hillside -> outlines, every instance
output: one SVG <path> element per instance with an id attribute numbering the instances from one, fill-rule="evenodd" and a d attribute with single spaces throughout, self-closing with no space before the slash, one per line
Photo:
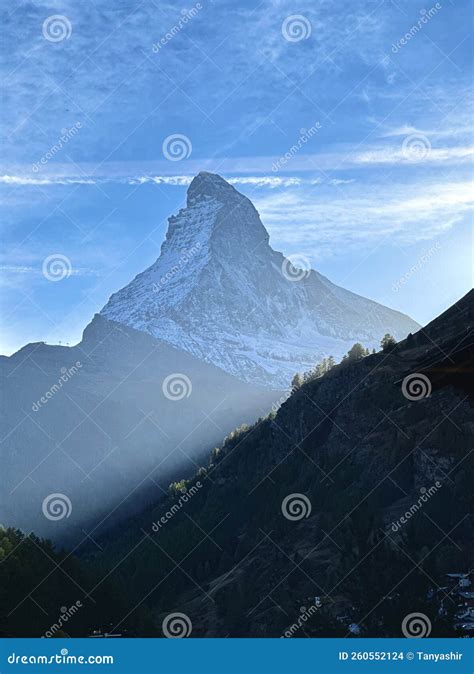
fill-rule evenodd
<path id="1" fill-rule="evenodd" d="M 253 422 L 260 414 L 266 413 L 281 393 L 244 383 L 216 367 L 147 334 L 96 316 L 84 332 L 82 341 L 74 347 L 52 346 L 40 343 L 28 345 L 9 358 L 0 358 L 1 395 L 2 403 L 0 466 L 3 488 L 0 494 L 0 522 L 58 540 L 83 538 L 82 528 L 102 523 L 103 527 L 147 503 L 149 489 L 156 489 L 156 483 L 167 485 L 176 473 L 193 472 L 197 462 L 236 425 Z M 52 521 L 42 514 L 42 503 L 46 496 L 55 493 L 64 494 L 72 503 L 69 517 Z"/>
<path id="2" fill-rule="evenodd" d="M 172 612 L 182 612 L 192 620 L 193 636 L 280 636 L 317 597 L 322 602 L 298 636 L 318 636 L 350 633 L 348 625 L 355 622 L 366 635 L 399 635 L 403 616 L 421 610 L 431 617 L 434 635 L 451 634 L 458 597 L 443 585 L 447 572 L 466 572 L 473 567 L 473 514 L 472 399 L 474 291 L 470 293 L 428 326 L 390 350 L 338 365 L 323 377 L 308 381 L 273 414 L 229 436 L 221 448 L 214 451 L 209 465 L 187 483 L 176 484 L 169 496 L 101 541 L 106 553 L 84 552 L 85 558 L 102 569 L 117 567 L 113 573 L 127 582 L 132 594 L 153 613 L 159 635 L 162 618 Z M 290 520 L 281 513 L 286 497 L 293 495 L 286 507 Z M 405 379 L 415 374 L 421 388 Z M 399 520 L 412 508 L 411 514 L 401 526 Z"/>

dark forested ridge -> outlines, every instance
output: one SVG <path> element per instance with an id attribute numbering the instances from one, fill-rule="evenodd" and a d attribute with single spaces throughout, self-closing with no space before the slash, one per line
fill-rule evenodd
<path id="1" fill-rule="evenodd" d="M 94 629 L 112 626 L 117 614 L 125 613 L 130 603 L 125 586 L 111 582 L 108 578 L 98 579 L 69 551 L 55 549 L 50 541 L 39 538 L 32 534 L 27 536 L 15 529 L 0 527 L 0 636 L 41 637 L 88 636 Z M 151 626 L 146 610 L 141 609 L 134 613 L 129 620 L 124 621 L 122 632 L 134 634 L 145 630 Z"/>
<path id="2" fill-rule="evenodd" d="M 458 587 L 446 581 L 446 574 L 467 574 L 474 568 L 472 401 L 474 292 L 470 293 L 427 327 L 396 345 L 388 342 L 380 353 L 357 355 L 297 383 L 294 391 L 277 412 L 231 434 L 193 478 L 174 484 L 165 498 L 158 493 L 156 504 L 77 551 L 81 568 L 104 582 L 90 595 L 103 609 L 103 621 L 119 631 L 127 627 L 137 635 L 162 636 L 162 620 L 176 611 L 189 617 L 193 636 L 334 636 L 350 634 L 400 636 L 404 616 L 422 611 L 432 623 L 431 636 L 461 634 L 458 617 L 464 610 Z M 20 582 L 33 586 L 44 576 L 31 565 L 27 553 L 16 562 L 27 567 Z M 67 603 L 60 585 L 49 594 L 51 611 Z M 1 600 L 7 609 L 20 600 L 18 585 Z M 26 631 L 24 615 L 3 629 L 15 634 Z M 87 633 L 93 625 L 87 616 L 74 633 Z M 0 564 L 0 582 L 5 585 L 5 564 Z M 114 597 L 120 597 L 120 604 L 112 604 L 106 585 Z"/>

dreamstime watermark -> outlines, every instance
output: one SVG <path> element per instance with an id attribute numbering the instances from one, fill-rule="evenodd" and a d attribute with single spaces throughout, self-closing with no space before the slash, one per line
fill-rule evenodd
<path id="1" fill-rule="evenodd" d="M 162 150 L 165 158 L 171 161 L 180 161 L 189 158 L 192 152 L 192 144 L 190 139 L 186 135 L 180 134 L 171 134 L 165 138 L 162 144 Z"/>
<path id="2" fill-rule="evenodd" d="M 190 489 L 182 493 L 177 502 L 171 506 L 171 507 L 158 521 L 153 523 L 152 528 L 153 532 L 157 532 L 173 518 L 175 514 L 179 512 L 186 503 L 190 501 L 195 494 L 200 490 L 203 485 L 199 480 Z"/>
<path id="3" fill-rule="evenodd" d="M 413 24 L 409 31 L 396 42 L 392 44 L 391 50 L 393 54 L 395 54 L 421 31 L 426 24 L 439 12 L 442 6 L 438 1 L 437 3 L 428 10 L 422 9 L 420 12 L 420 18 L 417 23 Z"/>
<path id="4" fill-rule="evenodd" d="M 152 45 L 152 51 L 156 54 L 178 34 L 199 12 L 204 6 L 198 1 L 190 10 L 185 9 L 181 10 L 181 16 L 176 24 L 171 27 L 165 34 L 165 35 Z"/>
<path id="5" fill-rule="evenodd" d="M 309 498 L 303 494 L 299 493 L 293 493 L 284 498 L 281 505 L 281 509 L 284 517 L 291 521 L 297 521 L 306 518 L 308 518 L 311 513 L 312 507 Z"/>
<path id="6" fill-rule="evenodd" d="M 43 261 L 42 270 L 43 275 L 48 281 L 57 282 L 69 277 L 72 272 L 72 265 L 70 259 L 66 256 L 59 253 L 51 254 Z"/>
<path id="7" fill-rule="evenodd" d="M 417 162 L 422 161 L 428 158 L 431 152 L 431 144 L 428 138 L 424 134 L 418 133 L 414 133 L 407 136 L 402 143 L 402 154 L 405 159 L 411 162 Z"/>
<path id="8" fill-rule="evenodd" d="M 411 613 L 403 619 L 401 628 L 403 635 L 407 638 L 425 638 L 430 635 L 432 627 L 430 619 L 424 613 Z"/>
<path id="9" fill-rule="evenodd" d="M 276 413 L 285 402 L 290 398 L 292 394 L 292 390 L 289 390 L 276 401 L 272 404 L 272 409 L 271 407 L 272 412 Z"/>
<path id="10" fill-rule="evenodd" d="M 69 655 L 68 648 L 63 648 L 60 652 L 53 655 L 19 655 L 14 652 L 8 656 L 7 660 L 8 664 L 47 665 L 100 665 L 104 664 L 109 665 L 114 665 L 114 656 L 110 655 Z"/>
<path id="11" fill-rule="evenodd" d="M 317 602 L 308 608 L 302 606 L 300 609 L 301 614 L 296 622 L 291 625 L 283 634 L 281 638 L 289 638 L 293 637 L 296 632 L 303 627 L 310 617 L 314 615 L 321 608 L 322 604 L 319 598 L 317 598 Z"/>
<path id="12" fill-rule="evenodd" d="M 292 282 L 297 282 L 305 279 L 311 274 L 311 265 L 309 259 L 302 254 L 293 254 L 284 259 L 281 267 L 282 273 L 285 279 Z"/>
<path id="13" fill-rule="evenodd" d="M 61 607 L 60 611 L 60 615 L 57 621 L 45 632 L 44 637 L 49 638 L 54 637 L 54 636 L 83 606 L 82 602 L 78 599 L 72 606 L 68 608 L 65 606 Z"/>
<path id="14" fill-rule="evenodd" d="M 318 121 L 308 129 L 300 128 L 300 135 L 297 141 L 292 145 L 288 151 L 272 164 L 272 171 L 275 172 L 279 170 L 299 152 L 306 144 L 322 127 L 321 123 Z"/>
<path id="15" fill-rule="evenodd" d="M 186 614 L 177 612 L 165 617 L 162 623 L 162 629 L 163 633 L 166 638 L 185 638 L 190 636 L 192 631 L 192 623 L 190 618 Z"/>
<path id="16" fill-rule="evenodd" d="M 63 15 L 51 15 L 45 19 L 42 25 L 42 32 L 43 36 L 47 41 L 55 43 L 67 40 L 71 37 L 72 31 L 72 25 L 69 19 Z"/>
<path id="17" fill-rule="evenodd" d="M 422 269 L 424 265 L 428 262 L 433 255 L 441 249 L 441 245 L 438 240 L 438 242 L 427 250 L 423 250 L 422 254 L 417 261 L 406 273 L 401 276 L 399 280 L 392 284 L 392 288 L 393 292 L 397 292 L 408 282 L 410 278 Z"/>
<path id="18" fill-rule="evenodd" d="M 40 408 L 48 402 L 76 373 L 82 368 L 82 363 L 78 360 L 74 365 L 68 368 L 64 367 L 61 368 L 61 374 L 57 382 L 51 386 L 49 390 L 38 400 L 32 404 L 32 412 L 38 412 Z"/>
<path id="19" fill-rule="evenodd" d="M 304 15 L 291 15 L 286 17 L 281 26 L 281 31 L 284 38 L 289 42 L 297 42 L 308 39 L 311 36 L 312 28 L 310 21 Z"/>
<path id="20" fill-rule="evenodd" d="M 162 392 L 166 398 L 172 401 L 179 401 L 189 397 L 192 392 L 192 384 L 190 379 L 184 373 L 172 373 L 163 380 L 162 387 Z"/>
<path id="21" fill-rule="evenodd" d="M 424 504 L 428 502 L 438 491 L 442 487 L 442 483 L 436 481 L 432 486 L 427 489 L 424 487 L 420 488 L 420 496 L 416 502 L 396 521 L 392 523 L 391 528 L 394 533 L 398 532 L 403 525 L 407 524 L 410 519 L 422 508 Z"/>
<path id="22" fill-rule="evenodd" d="M 39 161 L 32 164 L 32 172 L 37 173 L 41 167 L 46 165 L 51 159 L 67 145 L 69 141 L 77 135 L 82 126 L 82 122 L 76 122 L 71 128 L 64 128 L 61 130 L 61 134 L 59 138 L 40 159 Z"/>
<path id="23" fill-rule="evenodd" d="M 432 388 L 431 383 L 428 377 L 421 373 L 413 373 L 404 377 L 402 384 L 402 392 L 405 398 L 411 401 L 417 401 L 429 397 L 431 394 Z"/>
<path id="24" fill-rule="evenodd" d="M 69 518 L 72 512 L 72 504 L 68 496 L 62 493 L 52 493 L 43 499 L 42 508 L 42 512 L 46 518 L 52 521 L 57 521 L 65 518 Z"/>
<path id="25" fill-rule="evenodd" d="M 182 254 L 179 259 L 177 263 L 168 270 L 165 275 L 160 278 L 159 283 L 153 283 L 153 292 L 158 292 L 177 274 L 183 269 L 192 258 L 202 248 L 201 243 L 198 242 L 194 245 L 187 251 Z"/>

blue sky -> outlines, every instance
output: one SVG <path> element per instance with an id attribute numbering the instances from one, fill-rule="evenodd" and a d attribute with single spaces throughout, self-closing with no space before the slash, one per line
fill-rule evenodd
<path id="1" fill-rule="evenodd" d="M 1 8 L 6 29 L 2 49 L 3 104 L 1 118 L 3 153 L 0 174 L 0 205 L 2 218 L 1 307 L 4 323 L 0 353 L 11 353 L 29 341 L 78 342 L 84 327 L 112 294 L 157 258 L 170 215 L 184 204 L 187 182 L 201 169 L 220 173 L 253 200 L 270 234 L 272 246 L 286 254 L 302 254 L 333 281 L 406 313 L 425 324 L 472 287 L 472 104 L 471 3 L 467 1 L 371 0 L 347 3 L 324 0 L 268 0 L 264 2 L 213 0 L 185 4 L 155 0 L 34 0 L 14 0 Z M 42 272 L 45 260 L 58 255 L 66 257 L 71 274 L 54 283 Z M 183 158 L 169 157 L 169 136 L 182 135 Z"/>

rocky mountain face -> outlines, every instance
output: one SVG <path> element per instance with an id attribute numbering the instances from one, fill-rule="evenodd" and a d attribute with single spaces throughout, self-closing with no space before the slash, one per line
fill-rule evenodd
<path id="1" fill-rule="evenodd" d="M 446 587 L 446 573 L 468 573 L 474 558 L 473 434 L 474 290 L 427 327 L 387 351 L 335 366 L 325 375 L 303 384 L 275 413 L 227 439 L 196 477 L 175 486 L 166 499 L 158 499 L 156 504 L 121 527 L 119 546 L 114 531 L 100 540 L 105 553 L 92 549 L 83 555 L 90 565 L 107 563 L 116 582 L 126 582 L 131 594 L 146 605 L 156 621 L 152 636 L 162 636 L 162 622 L 170 613 L 184 613 L 195 637 L 255 636 L 402 636 L 401 625 L 405 616 L 420 611 L 428 617 L 432 636 L 452 636 L 461 595 Z"/>
<path id="2" fill-rule="evenodd" d="M 0 492 L 0 522 L 56 539 L 65 535 L 83 537 L 82 528 L 88 523 L 105 525 L 145 503 L 150 489 L 161 485 L 166 489 L 176 470 L 193 473 L 197 461 L 237 425 L 253 422 L 260 414 L 265 414 L 281 393 L 246 384 L 220 369 L 147 334 L 96 316 L 84 332 L 82 341 L 75 347 L 50 346 L 40 343 L 27 345 L 11 357 L 0 357 L 2 403 L 0 469 L 2 485 Z M 52 494 L 60 494 L 56 502 L 46 500 Z"/>
<path id="3" fill-rule="evenodd" d="M 253 204 L 218 175 L 203 172 L 197 175 L 189 186 L 186 207 L 170 218 L 168 231 L 158 260 L 123 289 L 113 295 L 101 312 L 102 317 L 147 333 L 220 368 L 246 382 L 272 388 L 287 388 L 295 372 L 310 369 L 318 359 L 330 355 L 340 358 L 356 340 L 368 347 L 378 347 L 381 338 L 387 331 L 400 340 L 420 327 L 406 316 L 335 285 L 316 271 L 296 268 L 269 244 L 269 236 Z"/>

